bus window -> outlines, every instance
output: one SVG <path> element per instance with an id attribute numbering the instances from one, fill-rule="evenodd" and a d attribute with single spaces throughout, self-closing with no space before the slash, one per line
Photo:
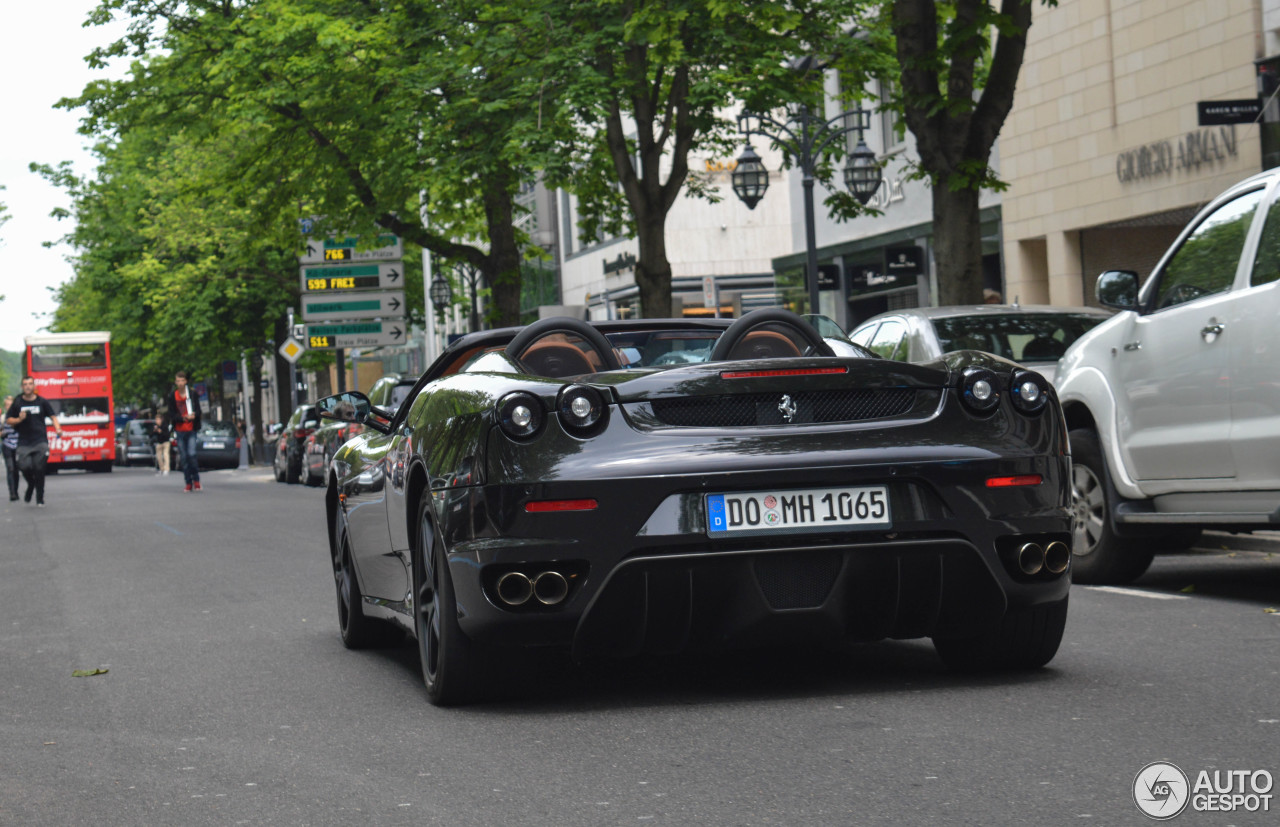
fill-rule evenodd
<path id="1" fill-rule="evenodd" d="M 30 349 L 33 372 L 70 369 L 71 368 L 103 368 L 107 365 L 105 351 L 102 345 L 74 344 L 44 344 L 42 345 L 32 345 Z"/>

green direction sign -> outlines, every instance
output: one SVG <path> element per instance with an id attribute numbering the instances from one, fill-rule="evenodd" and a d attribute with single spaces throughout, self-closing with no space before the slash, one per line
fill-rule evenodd
<path id="1" fill-rule="evenodd" d="M 306 321 L 351 320 L 380 318 L 385 319 L 401 319 L 406 315 L 404 291 L 376 291 L 364 292 L 312 293 L 302 297 L 302 318 Z"/>
<path id="2" fill-rule="evenodd" d="M 345 322 L 306 324 L 306 344 L 309 349 L 335 349 L 403 344 L 405 340 L 407 325 L 401 321 L 355 321 Z"/>
<path id="3" fill-rule="evenodd" d="M 303 265 L 328 263 L 335 264 L 369 261 L 400 261 L 403 257 L 403 244 L 400 238 L 392 234 L 384 234 L 377 237 L 374 248 L 358 249 L 358 239 L 353 237 L 340 239 L 329 238 L 322 241 L 308 238 L 299 259 L 299 263 Z"/>
<path id="4" fill-rule="evenodd" d="M 403 287 L 403 267 L 398 263 L 367 263 L 367 264 L 307 266 L 300 268 L 302 294 L 371 289 L 391 289 Z"/>

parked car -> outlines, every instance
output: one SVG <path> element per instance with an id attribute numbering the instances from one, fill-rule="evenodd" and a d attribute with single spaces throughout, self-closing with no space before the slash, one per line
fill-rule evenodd
<path id="1" fill-rule="evenodd" d="M 299 406 L 290 416 L 276 441 L 276 449 L 273 459 L 273 468 L 276 481 L 292 484 L 299 482 L 302 467 L 303 451 L 307 438 L 320 423 L 316 406 L 312 404 L 305 404 Z"/>
<path id="2" fill-rule="evenodd" d="M 196 439 L 196 454 L 198 465 L 201 469 L 234 468 L 239 465 L 241 438 L 234 422 L 211 420 L 203 422 Z"/>
<path id="3" fill-rule="evenodd" d="M 472 333 L 448 346 L 393 415 L 354 391 L 320 400 L 324 413 L 366 426 L 336 452 L 325 505 L 342 639 L 350 649 L 377 644 L 397 625 L 416 638 L 427 696 L 436 704 L 465 703 L 504 683 L 490 674 L 517 647 L 558 648 L 581 658 L 796 641 L 931 637 L 942 660 L 956 668 L 1037 668 L 1053 658 L 1064 630 L 1070 577 L 1067 443 L 1056 398 L 1044 376 L 993 355 L 966 350 L 923 365 L 884 360 L 784 309 L 764 309 L 730 320 L 653 319 L 596 322 L 551 317 L 522 328 Z M 699 349 L 713 337 L 703 362 L 663 364 L 667 354 Z"/>
<path id="4" fill-rule="evenodd" d="M 946 352 L 967 349 L 988 352 L 1037 370 L 1052 379 L 1059 359 L 1076 339 L 1112 315 L 1111 311 L 1086 307 L 1025 306 L 1015 304 L 929 307 L 902 309 L 880 314 L 861 323 L 849 334 L 852 340 L 883 357 L 900 361 L 923 362 L 939 358 Z"/>
<path id="5" fill-rule="evenodd" d="M 128 466 L 137 464 L 155 466 L 155 449 L 153 439 L 153 425 L 150 420 L 138 419 L 129 420 L 123 427 L 118 450 L 118 457 L 122 465 Z"/>
<path id="6" fill-rule="evenodd" d="M 1134 271 L 1106 271 L 1097 279 L 1097 300 L 1120 312 L 1078 340 L 1063 358 L 1056 383 L 1072 433 L 1075 575 L 1080 582 L 1127 582 L 1143 574 L 1155 553 L 1192 545 L 1204 528 L 1244 531 L 1276 528 L 1280 507 L 1280 226 L 1280 171 L 1272 170 L 1238 183 L 1210 202 L 1183 230 L 1143 285 Z"/>
<path id="7" fill-rule="evenodd" d="M 300 478 L 304 484 L 314 486 L 327 485 L 332 457 L 346 440 L 362 431 L 362 427 L 357 423 L 326 420 L 306 439 L 303 452 L 303 463 Z M 412 390 L 416 382 L 416 377 L 405 377 L 397 373 L 389 373 L 379 378 L 370 389 L 368 396 L 371 405 L 394 414 Z"/>

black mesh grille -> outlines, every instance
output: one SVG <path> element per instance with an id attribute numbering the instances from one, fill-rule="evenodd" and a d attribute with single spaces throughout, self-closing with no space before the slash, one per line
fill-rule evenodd
<path id="1" fill-rule="evenodd" d="M 784 553 L 760 555 L 753 560 L 755 574 L 762 591 L 771 608 L 777 610 L 819 607 L 824 603 L 839 574 L 842 563 L 842 555 L 834 552 L 789 552 Z"/>
<path id="2" fill-rule="evenodd" d="M 668 425 L 690 427 L 725 427 L 858 421 L 899 415 L 910 411 L 915 401 L 915 390 L 907 388 L 884 388 L 795 392 L 791 394 L 765 393 L 701 397 L 690 397 L 652 400 L 652 408 L 658 420 Z M 791 412 L 790 420 L 786 418 L 786 412 Z"/>

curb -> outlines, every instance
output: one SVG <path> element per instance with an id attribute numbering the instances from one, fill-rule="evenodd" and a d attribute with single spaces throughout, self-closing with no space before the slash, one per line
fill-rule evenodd
<path id="1" fill-rule="evenodd" d="M 1256 531 L 1250 534 L 1241 533 L 1237 534 L 1217 531 L 1205 531 L 1195 547 L 1201 549 L 1234 551 L 1239 550 L 1258 551 L 1280 553 L 1280 531 Z"/>

